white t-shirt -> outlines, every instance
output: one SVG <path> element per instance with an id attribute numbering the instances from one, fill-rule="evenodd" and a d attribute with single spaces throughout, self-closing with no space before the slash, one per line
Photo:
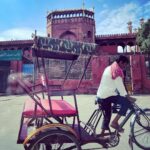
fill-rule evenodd
<path id="1" fill-rule="evenodd" d="M 123 83 L 123 81 L 121 77 L 120 76 L 113 80 L 112 77 L 111 72 L 111 68 L 109 65 L 104 71 L 97 93 L 97 97 L 104 99 L 111 96 L 115 96 L 118 95 L 118 91 L 121 97 L 122 96 L 126 96 L 127 94 L 125 87 Z"/>

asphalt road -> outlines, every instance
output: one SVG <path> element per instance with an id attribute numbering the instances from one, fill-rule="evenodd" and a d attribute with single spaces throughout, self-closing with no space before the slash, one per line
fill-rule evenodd
<path id="1" fill-rule="evenodd" d="M 23 95 L 25 96 L 1 96 L 0 99 L 0 150 L 23 150 L 23 146 L 20 144 L 21 145 L 16 144 L 19 128 L 20 124 L 21 114 L 23 108 L 24 100 L 29 96 Z M 85 122 L 88 120 L 91 114 L 96 107 L 94 103 L 95 99 L 95 95 L 78 95 L 77 97 L 78 105 L 79 109 L 80 119 L 81 120 Z M 130 128 L 129 121 L 125 126 L 125 133 L 121 134 L 119 146 L 110 149 L 114 150 L 129 150 L 130 148 L 128 144 L 128 140 Z M 145 108 L 150 108 L 150 95 L 138 95 L 140 96 L 135 96 L 137 99 L 137 103 L 140 107 Z M 96 150 L 100 149 L 101 146 L 95 143 L 91 143 L 86 145 L 82 147 L 83 149 L 92 150 Z M 134 150 L 141 150 L 141 149 L 134 145 Z M 97 132 L 99 132 L 99 128 Z"/>

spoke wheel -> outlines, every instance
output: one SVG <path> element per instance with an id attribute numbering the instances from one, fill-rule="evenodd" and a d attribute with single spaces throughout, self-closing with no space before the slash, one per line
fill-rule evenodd
<path id="1" fill-rule="evenodd" d="M 148 150 L 150 149 L 150 109 L 149 109 L 145 110 L 146 111 L 140 113 L 136 116 L 133 124 L 131 128 L 131 132 L 133 140 L 137 146 L 138 146 L 143 149 Z"/>
<path id="2" fill-rule="evenodd" d="M 32 141 L 27 149 L 30 150 L 81 150 L 81 148 L 79 142 L 75 137 L 75 136 L 71 134 L 66 131 L 60 130 L 54 130 L 52 131 L 44 132 L 37 135 Z"/>

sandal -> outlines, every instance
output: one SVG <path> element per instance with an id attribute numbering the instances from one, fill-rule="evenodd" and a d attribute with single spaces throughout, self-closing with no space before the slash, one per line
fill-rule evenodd
<path id="1" fill-rule="evenodd" d="M 120 125 L 115 124 L 111 124 L 111 127 L 118 131 L 119 132 L 124 132 L 124 129 L 119 126 Z"/>

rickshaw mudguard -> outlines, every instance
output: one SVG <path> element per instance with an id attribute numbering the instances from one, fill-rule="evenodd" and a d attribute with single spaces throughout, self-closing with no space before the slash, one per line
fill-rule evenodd
<path id="1" fill-rule="evenodd" d="M 78 140 L 79 138 L 79 137 L 75 131 L 76 130 L 73 130 L 70 126 L 62 124 L 56 123 L 52 123 L 54 124 L 48 124 L 41 127 L 35 130 L 29 134 L 25 140 L 24 139 L 23 145 L 26 145 L 32 137 L 36 135 L 40 132 L 46 130 L 55 129 L 53 128 L 58 128 L 62 129 L 66 131 L 68 131 L 74 135 Z"/>

